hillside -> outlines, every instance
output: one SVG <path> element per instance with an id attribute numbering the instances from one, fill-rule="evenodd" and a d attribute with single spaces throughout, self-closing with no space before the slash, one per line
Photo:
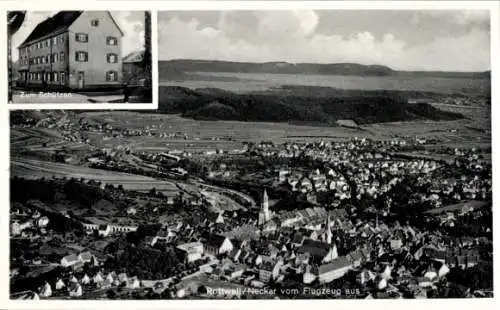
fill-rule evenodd
<path id="1" fill-rule="evenodd" d="M 210 89 L 193 90 L 181 87 L 160 86 L 160 99 L 158 112 L 180 114 L 184 116 L 197 119 L 288 122 L 294 121 L 334 125 L 337 120 L 350 119 L 359 124 L 416 120 L 420 119 L 437 120 L 451 120 L 463 118 L 461 114 L 443 111 L 438 109 L 427 103 L 408 104 L 408 95 L 403 92 L 379 91 L 346 91 L 338 92 L 334 89 L 322 88 L 322 92 L 317 92 L 309 87 L 300 87 L 300 91 L 293 87 L 286 92 L 265 92 L 250 94 L 237 94 L 226 91 L 218 91 Z"/>
<path id="2" fill-rule="evenodd" d="M 490 78 L 490 72 L 453 72 L 431 71 L 398 71 L 382 65 L 365 65 L 353 63 L 338 63 L 328 64 L 306 63 L 271 62 L 261 63 L 201 60 L 179 59 L 174 60 L 159 61 L 159 73 L 160 79 L 176 80 L 177 79 L 193 79 L 183 73 L 188 72 L 219 72 L 242 73 L 264 73 L 287 74 L 306 74 L 329 75 L 366 76 L 436 77 L 451 78 Z"/>

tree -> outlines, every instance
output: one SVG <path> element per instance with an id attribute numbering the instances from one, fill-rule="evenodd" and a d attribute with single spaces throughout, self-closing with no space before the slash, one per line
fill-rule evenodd
<path id="1" fill-rule="evenodd" d="M 152 196 L 156 196 L 157 192 L 156 193 L 156 189 L 154 186 L 149 192 L 150 195 Z"/>

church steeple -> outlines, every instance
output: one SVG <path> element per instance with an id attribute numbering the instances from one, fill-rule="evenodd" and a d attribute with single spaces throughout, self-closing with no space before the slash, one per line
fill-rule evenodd
<path id="1" fill-rule="evenodd" d="M 327 244 L 331 244 L 332 242 L 332 237 L 333 239 L 331 228 L 331 215 L 329 212 L 327 215 L 326 225 L 325 229 L 326 229 L 325 241 Z"/>
<path id="2" fill-rule="evenodd" d="M 270 220 L 269 205 L 268 197 L 266 189 L 264 189 L 263 198 L 262 203 L 261 210 L 259 213 L 259 225 L 260 225 L 264 224 Z"/>

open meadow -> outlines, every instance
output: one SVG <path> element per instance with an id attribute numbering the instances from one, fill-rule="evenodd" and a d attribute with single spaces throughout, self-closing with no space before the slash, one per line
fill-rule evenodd
<path id="1" fill-rule="evenodd" d="M 122 185 L 124 189 L 136 191 L 148 191 L 155 187 L 157 191 L 168 192 L 177 192 L 179 191 L 173 183 L 166 181 L 162 181 L 152 178 L 144 176 L 104 170 L 90 168 L 61 163 L 57 163 L 40 160 L 21 158 L 12 158 L 10 175 L 28 179 L 49 178 L 54 176 L 57 178 L 83 178 L 87 180 L 93 180 L 102 182 L 116 186 Z"/>

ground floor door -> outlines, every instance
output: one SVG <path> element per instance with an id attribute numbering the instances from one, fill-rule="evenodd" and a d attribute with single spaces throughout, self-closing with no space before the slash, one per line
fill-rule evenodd
<path id="1" fill-rule="evenodd" d="M 83 71 L 79 71 L 78 74 L 77 82 L 78 84 L 78 88 L 82 89 L 84 88 L 84 84 L 85 76 Z"/>

